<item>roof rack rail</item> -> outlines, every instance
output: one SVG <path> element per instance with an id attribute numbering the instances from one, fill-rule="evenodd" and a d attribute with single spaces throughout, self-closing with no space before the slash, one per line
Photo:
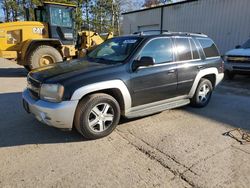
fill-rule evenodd
<path id="1" fill-rule="evenodd" d="M 171 32 L 170 33 L 175 34 L 186 35 L 190 35 L 188 36 L 192 35 L 195 36 L 201 36 L 206 37 L 208 36 L 202 33 L 186 32 Z"/>
<path id="2" fill-rule="evenodd" d="M 133 33 L 133 35 L 145 35 L 160 34 L 169 33 L 169 31 L 167 30 L 146 30 L 144 31 L 138 31 Z"/>
<path id="3" fill-rule="evenodd" d="M 190 34 L 198 36 L 208 37 L 209 36 L 203 33 L 199 32 L 195 33 L 197 32 L 193 33 Z"/>
<path id="4" fill-rule="evenodd" d="M 146 31 L 142 31 L 134 32 L 133 35 L 140 35 L 138 36 L 146 35 L 161 34 L 175 34 L 184 35 L 191 36 L 191 35 L 193 36 L 197 36 L 208 37 L 208 36 L 202 33 L 188 32 L 177 32 L 166 30 L 144 30 Z"/>

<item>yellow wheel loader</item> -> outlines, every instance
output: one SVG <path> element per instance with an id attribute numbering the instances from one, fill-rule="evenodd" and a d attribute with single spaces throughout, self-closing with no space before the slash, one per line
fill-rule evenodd
<path id="1" fill-rule="evenodd" d="M 76 6 L 74 5 L 60 3 L 44 2 L 43 6 L 40 6 L 35 9 L 35 21 L 26 21 L 18 22 L 0 23 L 0 57 L 8 59 L 15 59 L 18 64 L 22 65 L 29 70 L 48 65 L 53 63 L 80 57 L 84 56 L 87 51 L 102 43 L 106 39 L 113 37 L 113 33 L 109 33 L 104 37 L 102 37 L 96 33 L 88 30 L 76 32 L 75 29 L 75 25 L 73 16 Z"/>

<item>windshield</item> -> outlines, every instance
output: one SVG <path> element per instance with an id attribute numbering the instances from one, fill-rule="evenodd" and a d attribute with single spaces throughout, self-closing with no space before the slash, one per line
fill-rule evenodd
<path id="1" fill-rule="evenodd" d="M 117 38 L 113 38 L 108 40 L 102 44 L 100 45 L 94 50 L 88 54 L 89 59 L 90 58 L 102 60 L 107 60 L 111 61 L 111 63 L 124 61 L 124 60 L 130 56 L 130 55 L 140 42 L 141 40 L 141 38 L 137 37 L 119 37 Z"/>
<path id="2" fill-rule="evenodd" d="M 66 27 L 72 27 L 72 8 L 57 7 L 51 6 L 50 11 L 51 23 L 53 26 Z"/>
<path id="3" fill-rule="evenodd" d="M 249 48 L 250 48 L 250 38 L 247 42 L 242 45 L 242 48 L 246 48 L 244 49 Z"/>

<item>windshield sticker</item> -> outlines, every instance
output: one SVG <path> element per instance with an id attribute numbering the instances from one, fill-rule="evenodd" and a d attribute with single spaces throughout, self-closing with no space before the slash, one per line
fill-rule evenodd
<path id="1" fill-rule="evenodd" d="M 131 40 L 126 40 L 122 43 L 127 44 L 132 44 L 137 42 L 137 40 L 133 39 L 129 39 Z"/>

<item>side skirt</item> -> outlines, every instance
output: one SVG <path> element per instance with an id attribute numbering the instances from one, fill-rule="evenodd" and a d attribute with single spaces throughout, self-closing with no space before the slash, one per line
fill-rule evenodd
<path id="1" fill-rule="evenodd" d="M 159 112 L 166 110 L 175 108 L 179 107 L 184 106 L 190 103 L 190 99 L 186 96 L 181 96 L 183 97 L 178 97 L 171 99 L 161 101 L 148 104 L 134 107 L 131 108 L 130 111 L 125 114 L 125 117 L 130 118 L 141 117 L 145 116 Z"/>

